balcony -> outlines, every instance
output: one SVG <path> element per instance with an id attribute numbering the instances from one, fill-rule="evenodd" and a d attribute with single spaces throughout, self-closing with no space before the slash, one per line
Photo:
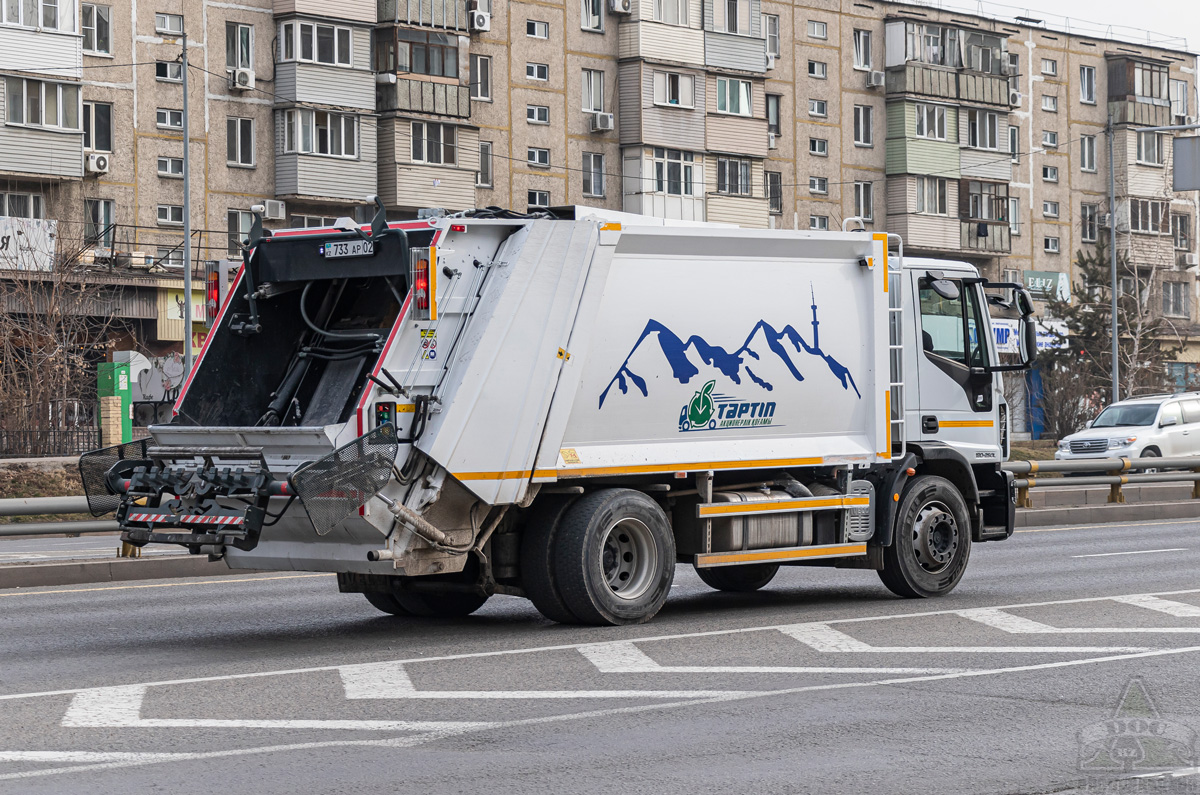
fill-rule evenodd
<path id="1" fill-rule="evenodd" d="M 398 75 L 394 85 L 378 85 L 376 93 L 379 111 L 395 111 L 443 116 L 460 119 L 471 118 L 470 87 L 456 83 L 434 82 L 427 80 L 407 79 Z"/>
<path id="2" fill-rule="evenodd" d="M 704 31 L 704 53 L 705 65 L 711 67 L 765 74 L 767 67 L 766 40 L 751 36 L 712 31 Z"/>
<path id="3" fill-rule="evenodd" d="M 909 94 L 951 101 L 963 101 L 1009 108 L 1010 92 L 1007 77 L 910 61 L 901 66 L 889 68 L 886 75 L 885 89 L 888 94 Z"/>
<path id="4" fill-rule="evenodd" d="M 297 14 L 325 17 L 335 16 L 341 21 L 350 21 L 366 23 L 374 23 L 376 19 L 376 11 L 373 0 L 339 0 L 335 8 L 325 0 L 274 0 L 272 11 L 277 16 Z"/>
<path id="5" fill-rule="evenodd" d="M 701 66 L 705 61 L 705 35 L 702 30 L 644 20 L 636 20 L 631 22 L 622 22 L 618 29 L 618 52 L 621 59 L 637 58 Z"/>
<path id="6" fill-rule="evenodd" d="M 1166 126 L 1172 123 L 1171 109 L 1169 102 L 1131 99 L 1109 100 L 1108 107 L 1113 119 L 1114 124 L 1131 124 L 1139 126 Z"/>
<path id="7" fill-rule="evenodd" d="M 469 18 L 466 0 L 378 0 L 378 22 L 406 25 L 428 27 L 439 29 L 465 32 L 469 31 Z"/>
<path id="8" fill-rule="evenodd" d="M 965 220 L 960 222 L 961 236 L 961 249 L 965 251 L 998 254 L 1006 254 L 1011 252 L 1011 231 L 1007 222 L 985 222 Z"/>

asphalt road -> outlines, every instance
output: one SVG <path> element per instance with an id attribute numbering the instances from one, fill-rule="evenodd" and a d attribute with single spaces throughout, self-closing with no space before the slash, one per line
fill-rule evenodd
<path id="1" fill-rule="evenodd" d="M 498 596 L 470 619 L 445 623 L 384 617 L 357 595 L 339 595 L 330 575 L 283 574 L 0 592 L 0 793 L 368 793 L 387 792 L 786 793 L 1035 793 L 1089 791 L 1200 792 L 1194 756 L 1200 720 L 1200 522 L 1178 521 L 1149 525 L 1025 530 L 1006 543 L 976 546 L 967 576 L 954 595 L 931 602 L 891 598 L 871 571 L 786 569 L 766 591 L 752 595 L 717 594 L 681 566 L 672 598 L 652 624 L 598 630 L 552 625 L 521 600 Z"/>
<path id="2" fill-rule="evenodd" d="M 26 563 L 41 564 L 71 561 L 115 558 L 121 543 L 118 535 L 89 535 L 74 538 L 54 537 L 9 538 L 0 540 L 0 566 L 15 563 Z M 143 548 L 142 557 L 188 554 L 181 548 L 163 546 Z"/>

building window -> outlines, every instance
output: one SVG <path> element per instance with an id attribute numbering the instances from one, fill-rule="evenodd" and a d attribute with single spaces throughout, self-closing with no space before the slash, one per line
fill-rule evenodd
<path id="1" fill-rule="evenodd" d="M 101 54 L 111 54 L 111 6 L 83 3 L 81 6 L 81 16 L 83 40 L 82 47 L 85 52 Z"/>
<path id="2" fill-rule="evenodd" d="M 84 149 L 89 151 L 112 152 L 112 104 L 102 103 L 84 102 L 83 107 L 83 115 Z"/>
<path id="3" fill-rule="evenodd" d="M 182 82 L 182 63 L 173 61 L 156 61 L 156 80 L 166 82 Z"/>
<path id="4" fill-rule="evenodd" d="M 688 0 L 654 0 L 653 7 L 654 20 L 660 22 L 673 25 L 688 25 Z"/>
<path id="5" fill-rule="evenodd" d="M 588 31 L 599 32 L 603 30 L 603 10 L 604 0 L 581 0 L 581 28 Z"/>
<path id="6" fill-rule="evenodd" d="M 813 20 L 807 21 L 807 32 L 809 37 L 823 40 L 828 38 L 827 29 L 827 23 Z"/>
<path id="7" fill-rule="evenodd" d="M 998 114 L 974 109 L 968 111 L 968 145 L 973 148 L 992 150 L 998 149 L 998 135 L 999 123 Z"/>
<path id="8" fill-rule="evenodd" d="M 827 75 L 827 65 L 825 62 L 813 61 L 809 60 L 808 63 L 808 76 L 819 79 L 826 79 Z"/>
<path id="9" fill-rule="evenodd" d="M 693 196 L 697 194 L 697 186 L 693 153 L 673 149 L 655 148 L 653 154 L 653 163 L 656 192 L 680 196 Z"/>
<path id="10" fill-rule="evenodd" d="M 946 130 L 946 108 L 943 106 L 923 104 L 917 104 L 915 108 L 916 114 L 916 136 L 919 137 L 943 141 L 947 139 Z"/>
<path id="11" fill-rule="evenodd" d="M 548 81 L 548 65 L 537 63 L 526 63 L 526 73 L 527 79 L 538 81 Z"/>
<path id="12" fill-rule="evenodd" d="M 182 178 L 184 165 L 182 158 L 176 157 L 157 157 L 157 172 L 159 176 L 173 178 Z"/>
<path id="13" fill-rule="evenodd" d="M 762 19 L 766 43 L 766 51 L 769 55 L 780 56 L 780 21 L 778 15 L 764 14 Z"/>
<path id="14" fill-rule="evenodd" d="M 604 112 L 604 72 L 599 70 L 582 69 L 582 111 L 587 112 Z"/>
<path id="15" fill-rule="evenodd" d="M 85 245 L 112 248 L 114 237 L 115 228 L 114 214 L 115 206 L 113 201 L 101 199 L 85 199 Z"/>
<path id="16" fill-rule="evenodd" d="M 964 180 L 959 190 L 965 190 L 967 195 L 967 219 L 975 221 L 1003 221 L 1008 205 L 1008 183 L 987 182 L 976 180 Z"/>
<path id="17" fill-rule="evenodd" d="M 41 194 L 21 193 L 0 193 L 0 215 L 17 218 L 40 219 L 45 218 L 43 198 Z"/>
<path id="18" fill-rule="evenodd" d="M 1080 102 L 1087 104 L 1096 104 L 1096 71 L 1095 67 L 1089 66 L 1080 66 Z"/>
<path id="19" fill-rule="evenodd" d="M 459 38 L 454 35 L 397 28 L 380 28 L 375 31 L 375 66 L 377 72 L 392 72 L 458 78 Z M 285 51 L 285 60 L 291 60 L 287 55 L 288 33 L 282 35 Z M 285 23 L 282 28 L 289 28 L 294 23 Z"/>
<path id="20" fill-rule="evenodd" d="M 242 242 L 248 239 L 253 222 L 253 214 L 247 211 L 230 209 L 227 213 L 228 247 L 229 256 L 238 256 L 242 249 Z"/>
<path id="21" fill-rule="evenodd" d="M 1019 200 L 1015 197 L 1009 197 L 1008 202 L 1008 222 L 1011 235 L 1020 235 L 1019 220 Z M 1019 279 L 1014 279 L 1014 281 L 1019 281 Z"/>
<path id="22" fill-rule="evenodd" d="M 1159 99 L 1164 100 L 1168 99 L 1168 67 L 1136 62 L 1134 66 L 1135 96 L 1139 98 Z"/>
<path id="23" fill-rule="evenodd" d="M 1048 148 L 1057 148 L 1059 141 L 1057 131 L 1043 131 L 1042 146 Z"/>
<path id="24" fill-rule="evenodd" d="M 159 225 L 166 225 L 179 226 L 183 225 L 184 220 L 183 205 L 167 205 L 161 204 L 157 206 L 157 220 Z"/>
<path id="25" fill-rule="evenodd" d="M 548 191 L 536 190 L 527 190 L 527 202 L 529 211 L 548 208 L 550 204 L 550 195 Z"/>
<path id="26" fill-rule="evenodd" d="M 1163 314 L 1172 316 L 1185 317 L 1189 315 L 1187 303 L 1188 284 L 1184 282 L 1170 281 L 1162 283 L 1163 293 Z"/>
<path id="27" fill-rule="evenodd" d="M 871 31 L 856 29 L 853 32 L 853 68 L 860 70 L 870 70 L 872 66 L 871 49 Z"/>
<path id="28" fill-rule="evenodd" d="M 656 104 L 690 108 L 694 107 L 695 80 L 694 75 L 655 71 L 654 76 L 654 100 Z"/>
<path id="29" fill-rule="evenodd" d="M 254 121 L 249 118 L 232 118 L 227 118 L 227 164 L 232 165 L 250 167 L 255 166 Z"/>
<path id="30" fill-rule="evenodd" d="M 1098 238 L 1098 205 L 1092 204 L 1082 204 L 1080 209 L 1081 227 L 1081 240 L 1084 242 L 1095 242 Z"/>
<path id="31" fill-rule="evenodd" d="M 178 269 L 183 267 L 183 263 L 184 253 L 181 244 L 173 248 L 158 248 L 156 254 L 156 264 L 161 267 L 171 269 Z"/>
<path id="32" fill-rule="evenodd" d="M 782 173 L 773 171 L 765 171 L 769 211 L 772 215 L 781 215 L 783 211 L 782 182 Z"/>
<path id="33" fill-rule="evenodd" d="M 597 153 L 584 152 L 582 157 L 583 163 L 583 195 L 591 197 L 605 197 L 605 182 L 604 159 L 603 154 Z"/>
<path id="34" fill-rule="evenodd" d="M 424 122 L 412 122 L 411 139 L 412 161 L 421 163 L 453 165 L 457 164 L 456 139 L 456 129 L 453 125 Z"/>
<path id="35" fill-rule="evenodd" d="M 352 61 L 351 29 L 346 27 L 323 25 L 302 21 L 284 22 L 280 27 L 281 60 L 308 62 L 330 65 L 350 66 Z M 457 77 L 457 38 L 434 34 L 412 33 L 411 40 L 399 42 L 399 47 L 393 42 L 381 42 L 379 57 L 385 57 L 391 60 L 381 71 L 407 71 L 451 77 Z M 419 62 L 427 71 L 416 68 Z M 380 31 L 390 35 L 393 31 Z"/>
<path id="36" fill-rule="evenodd" d="M 1049 236 L 1044 238 L 1043 248 L 1044 252 L 1056 254 L 1060 252 L 1060 241 L 1058 237 Z"/>
<path id="37" fill-rule="evenodd" d="M 1054 166 L 1042 166 L 1042 179 L 1047 182 L 1058 182 L 1058 168 Z"/>
<path id="38" fill-rule="evenodd" d="M 1009 150 L 1011 161 L 1015 163 L 1020 161 L 1019 146 L 1019 128 L 1015 126 L 1009 126 Z"/>
<path id="39" fill-rule="evenodd" d="M 717 159 L 717 192 L 722 194 L 748 196 L 752 194 L 751 175 L 751 160 L 721 157 Z"/>
<path id="40" fill-rule="evenodd" d="M 1057 113 L 1058 109 L 1058 102 L 1056 96 L 1048 95 L 1042 95 L 1042 110 L 1048 112 Z"/>
<path id="41" fill-rule="evenodd" d="M 1154 132 L 1138 132 L 1137 137 L 1137 160 L 1138 164 L 1155 165 L 1163 165 L 1164 161 L 1163 134 Z"/>
<path id="42" fill-rule="evenodd" d="M 854 183 L 854 214 L 866 221 L 873 221 L 873 183 L 868 181 L 858 181 Z"/>
<path id="43" fill-rule="evenodd" d="M 724 11 L 724 31 L 728 33 L 749 35 L 750 31 L 750 0 L 714 0 L 714 11 L 718 8 Z"/>
<path id="44" fill-rule="evenodd" d="M 252 55 L 253 51 L 253 25 L 226 22 L 226 69 L 253 69 Z"/>
<path id="45" fill-rule="evenodd" d="M 810 215 L 809 224 L 809 229 L 819 231 L 827 231 L 829 227 L 829 221 L 828 216 Z"/>
<path id="46" fill-rule="evenodd" d="M 1184 214 L 1171 214 L 1171 225 L 1174 247 L 1177 250 L 1189 251 L 1191 248 L 1191 216 Z"/>
<path id="47" fill-rule="evenodd" d="M 155 13 L 155 29 L 157 33 L 176 36 L 182 35 L 183 29 L 183 16 L 175 14 Z"/>
<path id="48" fill-rule="evenodd" d="M 476 186 L 483 188 L 490 188 L 494 185 L 493 169 L 492 142 L 481 142 L 479 146 L 479 170 L 476 176 Z"/>
<path id="49" fill-rule="evenodd" d="M 808 104 L 808 112 L 810 116 L 827 117 L 827 100 L 809 99 Z"/>
<path id="50" fill-rule="evenodd" d="M 1020 58 L 1019 53 L 1015 53 L 1009 52 L 1007 58 L 1008 62 L 1009 84 L 1010 91 L 1020 91 Z"/>
<path id="51" fill-rule="evenodd" d="M 1186 124 L 1189 113 L 1189 91 L 1187 81 L 1171 79 L 1169 83 L 1169 94 L 1172 111 L 1173 120 L 1175 124 Z"/>
<path id="52" fill-rule="evenodd" d="M 324 228 L 331 227 L 335 224 L 337 219 L 333 217 L 305 215 L 291 215 L 289 221 L 290 228 Z"/>
<path id="53" fill-rule="evenodd" d="M 824 195 L 828 195 L 828 179 L 824 177 L 810 176 L 809 181 L 809 190 L 811 194 Z"/>
<path id="54" fill-rule="evenodd" d="M 9 77 L 5 79 L 6 91 L 6 123 L 79 131 L 81 127 L 81 111 L 80 88 L 79 84 L 62 84 L 44 81 Z"/>
<path id="55" fill-rule="evenodd" d="M 491 57 L 471 53 L 469 67 L 470 93 L 471 99 L 491 101 L 492 97 L 491 88 Z"/>
<path id="56" fill-rule="evenodd" d="M 873 146 L 873 110 L 872 106 L 856 105 L 854 109 L 854 145 L 868 147 Z"/>
<path id="57" fill-rule="evenodd" d="M 1041 61 L 1041 74 L 1049 76 L 1057 76 L 1058 73 L 1057 60 L 1053 59 L 1043 58 Z"/>
<path id="58" fill-rule="evenodd" d="M 358 128 L 356 116 L 330 113 L 324 111 L 302 110 L 297 109 L 285 111 L 285 152 L 324 155 L 357 159 L 357 138 Z M 414 134 L 418 123 L 413 123 Z"/>
<path id="59" fill-rule="evenodd" d="M 1097 170 L 1096 157 L 1096 136 L 1092 135 L 1083 135 L 1080 141 L 1080 167 L 1082 171 L 1089 172 L 1094 172 Z"/>
<path id="60" fill-rule="evenodd" d="M 826 139 L 810 138 L 809 145 L 809 151 L 811 155 L 823 157 L 828 156 L 828 143 Z"/>
<path id="61" fill-rule="evenodd" d="M 1162 234 L 1168 232 L 1168 203 L 1164 201 L 1159 201 L 1143 199 L 1130 199 L 1130 228 L 1132 232 Z"/>
<path id="62" fill-rule="evenodd" d="M 916 212 L 933 215 L 948 215 L 948 181 L 943 178 L 928 177 L 918 176 L 916 180 Z"/>
<path id="63" fill-rule="evenodd" d="M 1046 200 L 1043 203 L 1043 216 L 1049 218 L 1059 218 L 1060 214 L 1060 207 L 1059 202 Z"/>
<path id="64" fill-rule="evenodd" d="M 547 21 L 527 20 L 526 27 L 527 36 L 532 38 L 543 39 L 548 39 L 549 27 Z"/>
<path id="65" fill-rule="evenodd" d="M 744 116 L 752 116 L 751 91 L 751 82 L 729 78 L 717 78 L 717 108 L 718 112 Z"/>
<path id="66" fill-rule="evenodd" d="M 768 132 L 778 136 L 781 132 L 781 95 L 773 94 L 766 94 L 766 104 L 768 128 Z"/>
<path id="67" fill-rule="evenodd" d="M 182 130 L 183 126 L 183 116 L 181 110 L 158 108 L 156 112 L 156 126 L 161 129 Z"/>
<path id="68" fill-rule="evenodd" d="M 550 152 L 549 148 L 527 147 L 527 163 L 536 167 L 549 167 L 550 163 Z"/>
<path id="69" fill-rule="evenodd" d="M 527 122 L 533 124 L 549 124 L 549 106 L 527 105 Z"/>

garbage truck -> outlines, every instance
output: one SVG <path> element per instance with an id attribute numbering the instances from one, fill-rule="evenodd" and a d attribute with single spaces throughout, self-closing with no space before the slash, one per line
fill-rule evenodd
<path id="1" fill-rule="evenodd" d="M 372 223 L 270 232 L 256 216 L 242 264 L 167 423 L 149 427 L 149 439 L 85 453 L 79 464 L 93 513 L 116 512 L 124 541 L 137 546 L 172 543 L 237 569 L 335 572 L 339 587 L 396 616 L 450 617 L 471 614 L 497 593 L 524 597 L 555 622 L 606 625 L 648 622 L 667 600 L 678 563 L 692 564 L 703 583 L 728 592 L 760 589 L 785 565 L 875 570 L 888 590 L 907 598 L 943 596 L 960 583 L 974 543 L 1006 540 L 1014 530 L 1013 478 L 1001 469 L 1010 441 L 1002 373 L 1029 368 L 1036 349 L 1031 298 L 1020 284 L 991 284 L 966 262 L 905 258 L 899 237 L 858 228 L 832 232 L 767 230 L 665 220 L 580 207 L 528 214 L 490 208 L 421 221 L 389 222 L 378 200 Z M 989 320 L 993 312 L 1019 318 L 1020 354 L 998 354 Z"/>

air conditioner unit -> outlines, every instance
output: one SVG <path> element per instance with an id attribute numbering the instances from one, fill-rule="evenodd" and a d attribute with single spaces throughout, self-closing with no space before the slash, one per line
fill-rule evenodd
<path id="1" fill-rule="evenodd" d="M 1190 268 L 1200 265 L 1200 256 L 1195 253 L 1185 253 L 1182 257 L 1182 261 L 1185 267 Z"/>
<path id="2" fill-rule="evenodd" d="M 1112 227 L 1112 213 L 1103 213 L 1098 216 L 1098 221 L 1100 228 L 1107 229 Z"/>
<path id="3" fill-rule="evenodd" d="M 632 0 L 610 0 L 610 8 L 613 13 L 622 14 L 628 14 L 632 13 Z"/>
<path id="4" fill-rule="evenodd" d="M 491 14 L 487 12 L 475 10 L 470 12 L 469 25 L 471 31 L 478 32 L 488 32 L 491 28 Z"/>
<path id="5" fill-rule="evenodd" d="M 867 75 L 866 84 L 868 88 L 881 87 L 885 85 L 885 73 L 882 71 L 869 71 Z"/>
<path id="6" fill-rule="evenodd" d="M 108 174 L 110 170 L 110 156 L 106 154 L 101 154 L 91 153 L 87 155 L 86 166 L 86 172 L 90 174 L 98 174 L 96 175 Z"/>
<path id="7" fill-rule="evenodd" d="M 766 57 L 766 70 L 773 70 L 776 66 L 776 55 L 767 52 Z"/>
<path id="8" fill-rule="evenodd" d="M 230 90 L 245 91 L 253 90 L 255 87 L 255 73 L 252 69 L 239 68 L 227 70 L 228 80 L 228 86 Z"/>
<path id="9" fill-rule="evenodd" d="M 591 123 L 591 132 L 597 132 L 612 131 L 614 128 L 614 115 L 611 113 L 597 112 L 592 116 Z"/>
<path id="10" fill-rule="evenodd" d="M 1009 104 L 1013 107 L 1021 107 L 1022 103 L 1022 95 L 1019 91 L 1011 90 L 1009 93 Z"/>
<path id="11" fill-rule="evenodd" d="M 776 133 L 768 132 L 768 149 L 773 150 L 777 148 L 777 137 Z"/>
<path id="12" fill-rule="evenodd" d="M 264 203 L 264 212 L 263 217 L 267 220 L 285 220 L 286 216 L 286 206 L 284 201 L 267 199 Z"/>

